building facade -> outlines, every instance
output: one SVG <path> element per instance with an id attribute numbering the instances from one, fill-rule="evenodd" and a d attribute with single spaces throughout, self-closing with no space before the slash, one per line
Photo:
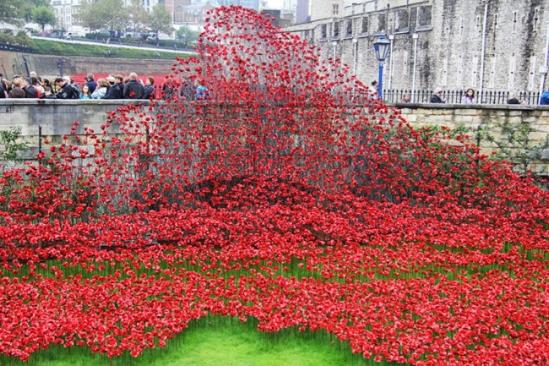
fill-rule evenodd
<path id="1" fill-rule="evenodd" d="M 51 3 L 52 7 L 56 16 L 56 23 L 55 28 L 62 29 L 69 33 L 76 34 L 84 33 L 84 27 L 79 26 L 77 17 L 82 0 L 52 0 Z"/>
<path id="2" fill-rule="evenodd" d="M 250 8 L 255 10 L 259 10 L 259 0 L 218 0 L 219 5 L 225 6 L 229 6 L 236 5 L 245 7 Z"/>
<path id="3" fill-rule="evenodd" d="M 203 27 L 206 13 L 211 9 L 219 5 L 216 1 L 186 0 L 169 0 L 173 2 L 173 7 L 171 10 L 168 6 L 168 10 L 173 18 L 173 23 L 175 27 L 179 27 L 184 26 L 195 31 L 201 31 Z"/>
<path id="4" fill-rule="evenodd" d="M 296 15 L 296 23 L 299 24 L 307 22 L 311 20 L 310 11 L 310 0 L 298 0 L 297 2 Z"/>
<path id="5" fill-rule="evenodd" d="M 336 0 L 312 0 L 311 21 L 286 28 L 289 32 L 296 32 L 320 48 L 323 57 L 339 57 L 352 68 L 361 80 L 368 83 L 377 79 L 378 65 L 372 45 L 383 34 L 391 40 L 391 52 L 384 69 L 384 87 L 390 89 L 412 89 L 417 90 L 438 88 L 460 90 L 467 89 L 519 92 L 540 90 L 546 81 L 549 43 L 549 0 L 370 0 L 366 1 Z"/>
<path id="6" fill-rule="evenodd" d="M 258 11 L 260 5 L 259 0 L 165 0 L 166 7 L 172 16 L 174 26 L 179 27 L 184 26 L 196 31 L 201 31 L 204 25 L 204 20 L 208 11 L 218 6 L 226 6 L 237 5 L 253 9 Z"/>
<path id="7" fill-rule="evenodd" d="M 56 17 L 56 24 L 55 28 L 61 29 L 73 35 L 83 36 L 90 30 L 81 26 L 78 21 L 78 12 L 80 11 L 80 7 L 84 0 L 50 0 Z M 151 11 L 153 7 L 159 4 L 167 6 L 166 1 L 175 1 L 173 0 L 138 0 L 140 6 L 147 11 Z M 130 6 L 134 0 L 122 0 L 123 6 Z"/>

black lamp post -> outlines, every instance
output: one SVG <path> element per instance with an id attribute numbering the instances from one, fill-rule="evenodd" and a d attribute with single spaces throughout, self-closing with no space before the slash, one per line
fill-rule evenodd
<path id="1" fill-rule="evenodd" d="M 377 92 L 380 99 L 384 96 L 382 95 L 383 87 L 383 71 L 384 63 L 388 55 L 391 42 L 383 35 L 381 35 L 378 40 L 374 44 L 374 48 L 377 60 L 379 64 L 378 69 L 378 88 Z"/>

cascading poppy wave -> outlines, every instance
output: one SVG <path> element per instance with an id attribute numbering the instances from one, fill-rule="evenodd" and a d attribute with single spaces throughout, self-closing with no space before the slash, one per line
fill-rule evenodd
<path id="1" fill-rule="evenodd" d="M 549 358 L 547 344 L 547 224 L 549 195 L 528 178 L 518 177 L 507 164 L 488 160 L 463 136 L 453 136 L 451 131 L 415 130 L 398 111 L 379 100 L 338 60 L 321 58 L 321 51 L 295 35 L 284 33 L 253 11 L 239 7 L 222 7 L 211 10 L 199 42 L 197 58 L 178 60 L 172 76 L 173 91 L 166 102 L 147 106 L 124 106 L 111 114 L 100 132 L 75 124 L 71 134 L 39 156 L 41 164 L 5 171 L 0 180 L 0 258 L 4 267 L 0 280 L 0 353 L 25 360 L 34 352 L 51 344 L 87 346 L 112 358 L 127 352 L 136 357 L 145 349 L 163 345 L 186 327 L 189 321 L 209 314 L 258 319 L 260 330 L 274 332 L 287 327 L 326 331 L 349 343 L 353 351 L 367 358 L 415 364 L 544 364 Z M 194 82 L 208 87 L 207 98 L 192 100 L 189 89 Z"/>

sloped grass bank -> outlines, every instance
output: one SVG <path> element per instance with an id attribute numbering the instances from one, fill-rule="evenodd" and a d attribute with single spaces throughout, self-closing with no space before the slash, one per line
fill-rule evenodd
<path id="1" fill-rule="evenodd" d="M 140 59 L 160 59 L 175 60 L 176 57 L 189 57 L 188 53 L 175 53 L 158 51 L 142 50 L 137 49 L 108 47 L 99 45 L 78 44 L 74 44 L 38 39 L 33 39 L 32 46 L 35 53 L 43 54 L 65 56 L 103 57 Z"/>

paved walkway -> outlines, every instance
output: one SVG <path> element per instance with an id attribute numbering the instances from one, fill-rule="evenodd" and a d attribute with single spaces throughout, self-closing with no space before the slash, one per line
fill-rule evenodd
<path id="1" fill-rule="evenodd" d="M 32 38 L 34 39 L 52 41 L 64 43 L 89 45 L 100 46 L 115 48 L 122 48 L 142 50 L 161 52 L 171 53 L 178 54 L 183 54 L 196 55 L 197 52 L 166 49 L 149 47 L 140 47 L 127 45 L 115 44 L 100 43 L 96 42 L 90 42 L 78 40 L 59 39 L 55 38 L 43 37 L 33 36 Z"/>

